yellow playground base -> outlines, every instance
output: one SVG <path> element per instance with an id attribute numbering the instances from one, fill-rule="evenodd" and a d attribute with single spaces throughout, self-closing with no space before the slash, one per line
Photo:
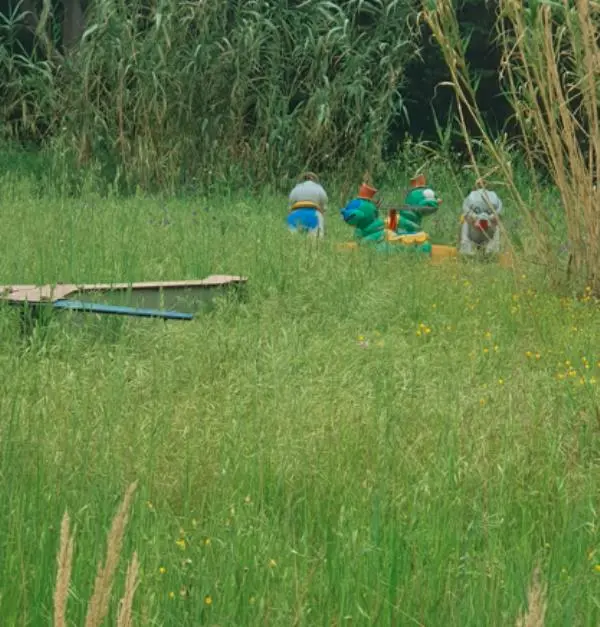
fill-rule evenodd
<path id="1" fill-rule="evenodd" d="M 450 260 L 456 260 L 458 257 L 458 252 L 456 247 L 444 245 L 438 245 L 432 244 L 432 248 L 430 260 L 432 264 L 437 265 Z M 505 267 L 512 267 L 513 263 L 512 255 L 507 252 L 500 254 L 498 261 L 500 266 Z M 356 250 L 359 245 L 355 242 L 346 242 L 337 246 L 341 250 Z"/>

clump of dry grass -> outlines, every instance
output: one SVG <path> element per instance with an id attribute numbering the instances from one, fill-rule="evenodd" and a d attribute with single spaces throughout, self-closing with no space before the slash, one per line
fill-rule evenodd
<path id="1" fill-rule="evenodd" d="M 546 600 L 547 590 L 546 585 L 541 582 L 540 568 L 536 567 L 533 572 L 527 595 L 527 610 L 519 615 L 516 622 L 516 627 L 543 627 L 544 623 L 547 606 Z"/>
<path id="2" fill-rule="evenodd" d="M 119 509 L 112 523 L 108 537 L 106 557 L 104 565 L 99 564 L 92 597 L 89 602 L 85 625 L 87 627 L 97 627 L 101 625 L 107 613 L 114 576 L 119 559 L 121 551 L 125 528 L 128 521 L 128 512 L 133 495 L 137 486 L 137 481 L 129 486 Z"/>
<path id="3" fill-rule="evenodd" d="M 132 615 L 133 599 L 139 582 L 138 578 L 139 570 L 139 563 L 136 551 L 134 552 L 131 561 L 128 566 L 125 584 L 125 591 L 120 603 L 118 618 L 117 627 L 131 627 L 132 623 Z"/>
<path id="4" fill-rule="evenodd" d="M 108 536 L 105 563 L 99 563 L 92 595 L 88 603 L 88 609 L 85 623 L 86 627 L 99 627 L 107 617 L 114 577 L 121 553 L 124 535 L 128 520 L 131 503 L 138 483 L 134 482 L 127 488 L 122 502 L 113 520 Z M 70 535 L 70 519 L 66 511 L 62 522 L 56 582 L 54 597 L 54 627 L 66 627 L 68 589 L 70 581 L 73 559 L 74 533 Z M 127 571 L 124 594 L 120 602 L 118 621 L 118 627 L 131 627 L 133 599 L 138 585 L 139 564 L 137 553 L 134 552 Z"/>
<path id="5" fill-rule="evenodd" d="M 573 2 L 533 3 L 529 6 L 515 0 L 500 0 L 497 24 L 498 40 L 502 49 L 501 78 L 519 130 L 516 146 L 525 159 L 530 177 L 530 194 L 526 197 L 520 193 L 514 181 L 511 163 L 515 151 L 507 138 L 493 138 L 486 130 L 482 115 L 476 104 L 475 82 L 469 74 L 465 56 L 466 45 L 462 38 L 452 0 L 439 0 L 434 4 L 426 2 L 422 15 L 442 50 L 451 76 L 450 82 L 457 99 L 460 125 L 474 167 L 477 172 L 473 140 L 468 132 L 467 117 L 476 123 L 485 154 L 497 165 L 509 187 L 512 199 L 528 219 L 534 238 L 534 253 L 548 264 L 557 262 L 551 243 L 552 231 L 542 183 L 539 179 L 540 167 L 549 173 L 560 195 L 570 253 L 569 271 L 600 294 L 600 196 L 594 186 L 600 179 L 600 132 L 599 117 L 600 57 L 596 43 L 600 37 L 600 5 L 583 0 Z"/>
<path id="6" fill-rule="evenodd" d="M 68 595 L 68 589 L 71 575 L 74 544 L 74 533 L 70 534 L 70 518 L 66 511 L 61 522 L 60 546 L 57 560 L 58 564 L 54 597 L 54 623 L 55 627 L 66 627 L 66 614 Z"/>

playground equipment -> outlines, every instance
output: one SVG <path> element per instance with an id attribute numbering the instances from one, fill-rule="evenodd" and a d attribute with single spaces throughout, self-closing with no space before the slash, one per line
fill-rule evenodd
<path id="1" fill-rule="evenodd" d="M 428 234 L 423 230 L 422 223 L 424 217 L 432 215 L 437 212 L 442 202 L 437 196 L 434 190 L 427 186 L 425 175 L 419 175 L 410 180 L 410 187 L 405 198 L 403 206 L 398 209 L 393 208 L 389 209 L 386 224 L 386 238 L 388 242 L 400 245 L 430 255 L 432 251 L 432 246 Z"/>
<path id="2" fill-rule="evenodd" d="M 357 198 L 349 202 L 341 211 L 342 217 L 347 224 L 355 227 L 355 241 L 341 244 L 339 248 L 343 250 L 355 250 L 365 244 L 372 244 L 377 251 L 389 252 L 416 253 L 427 257 L 434 265 L 459 257 L 459 249 L 453 246 L 432 244 L 429 235 L 422 227 L 423 218 L 436 213 L 442 202 L 437 196 L 434 190 L 427 186 L 425 175 L 418 175 L 412 179 L 403 205 L 397 208 L 389 208 L 387 217 L 383 220 L 379 215 L 379 208 L 382 202 L 373 200 L 378 190 L 366 184 L 361 185 Z M 506 253 L 497 256 L 501 266 L 512 266 L 512 257 Z"/>
<path id="3" fill-rule="evenodd" d="M 437 211 L 441 202 L 431 188 L 426 185 L 426 179 L 422 174 L 411 180 L 409 189 L 402 207 L 389 209 L 387 219 L 383 221 L 379 215 L 380 201 L 373 200 L 378 190 L 364 183 L 360 186 L 358 196 L 347 204 L 341 211 L 342 217 L 347 224 L 355 227 L 355 244 L 373 243 L 378 250 L 410 251 L 431 255 L 432 249 L 428 234 L 422 228 L 423 217 L 431 215 Z"/>
<path id="4" fill-rule="evenodd" d="M 458 245 L 460 254 L 472 256 L 479 254 L 484 256 L 498 254 L 501 248 L 499 217 L 502 211 L 502 202 L 496 193 L 485 189 L 485 182 L 480 178 L 475 187 L 466 198 L 463 204 L 463 208 Z"/>
<path id="5" fill-rule="evenodd" d="M 14 307 L 20 308 L 22 317 L 39 318 L 42 312 L 55 311 L 67 311 L 83 313 L 103 314 L 174 320 L 192 320 L 195 313 L 208 307 L 216 296 L 240 287 L 248 281 L 244 276 L 212 275 L 201 280 L 165 281 L 106 284 L 62 284 L 37 286 L 27 285 L 0 286 L 0 300 Z"/>

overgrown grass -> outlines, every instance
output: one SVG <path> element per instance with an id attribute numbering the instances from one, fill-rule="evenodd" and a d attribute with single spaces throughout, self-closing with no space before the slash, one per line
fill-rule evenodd
<path id="1" fill-rule="evenodd" d="M 12 312 L 0 314 L 0 477 L 0 613 L 4 625 L 48 625 L 53 615 L 61 521 L 67 509 L 74 543 L 67 613 L 72 624 L 83 624 L 100 562 L 105 563 L 107 530 L 128 485 L 138 482 L 123 543 L 106 624 L 116 624 L 129 560 L 135 551 L 139 560 L 139 585 L 133 598 L 133 621 L 139 625 L 302 625 L 329 624 L 514 625 L 525 609 L 534 566 L 540 565 L 540 583 L 531 584 L 529 618 L 546 605 L 546 625 L 596 625 L 600 618 L 597 597 L 600 557 L 598 510 L 600 357 L 597 347 L 600 317 L 589 296 L 579 300 L 550 294 L 534 267 L 512 273 L 492 265 L 431 266 L 404 258 L 337 252 L 334 245 L 352 235 L 331 207 L 325 241 L 315 246 L 284 231 L 285 197 L 215 197 L 181 200 L 38 197 L 15 179 L 4 187 L 0 210 L 4 246 L 0 262 L 0 283 L 196 278 L 221 271 L 250 277 L 247 302 L 220 301 L 216 310 L 186 324 L 90 318 L 83 327 L 55 319 L 45 332 L 24 340 Z M 445 201 L 435 238 L 453 239 L 460 197 L 447 180 L 436 186 Z"/>

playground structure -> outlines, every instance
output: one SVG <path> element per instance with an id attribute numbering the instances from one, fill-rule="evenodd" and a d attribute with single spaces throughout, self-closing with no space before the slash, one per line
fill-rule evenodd
<path id="1" fill-rule="evenodd" d="M 429 260 L 432 265 L 439 265 L 448 262 L 457 262 L 461 257 L 457 247 L 447 245 L 435 244 L 431 244 L 431 248 L 428 257 Z M 513 260 L 512 256 L 508 251 L 497 255 L 498 264 L 502 267 L 508 268 L 513 266 Z M 341 250 L 354 251 L 359 249 L 359 244 L 356 242 L 346 242 L 339 245 L 337 249 Z M 395 239 L 385 240 L 393 245 L 397 245 Z"/>
<path id="2" fill-rule="evenodd" d="M 210 306 L 215 297 L 239 288 L 247 283 L 247 278 L 240 276 L 212 275 L 200 280 L 165 281 L 103 284 L 86 284 L 24 285 L 0 286 L 0 301 L 14 307 L 20 308 L 22 317 L 39 318 L 42 312 L 55 311 L 67 311 L 92 314 L 114 315 L 171 320 L 192 320 L 195 313 Z"/>
<path id="3" fill-rule="evenodd" d="M 436 213 L 442 202 L 427 184 L 425 176 L 419 175 L 412 179 L 403 205 L 397 208 L 388 208 L 385 219 L 379 218 L 379 209 L 382 203 L 373 199 L 378 190 L 366 184 L 360 186 L 358 197 L 341 210 L 342 217 L 347 224 L 355 227 L 355 241 L 343 243 L 338 247 L 342 250 L 355 250 L 364 245 L 370 246 L 381 252 L 392 252 L 411 253 L 426 257 L 435 265 L 462 257 L 458 247 L 431 243 L 428 233 L 422 229 L 422 218 Z M 497 260 L 502 267 L 512 267 L 512 256 L 508 253 L 493 255 L 485 255 L 477 250 L 474 258 L 484 257 Z M 484 228 L 480 228 L 483 237 L 488 226 L 486 220 Z"/>
<path id="4" fill-rule="evenodd" d="M 410 187 L 406 194 L 402 207 L 388 209 L 388 216 L 385 220 L 380 217 L 381 200 L 375 200 L 378 190 L 365 183 L 360 186 L 357 197 L 350 201 L 341 211 L 341 216 L 347 225 L 354 227 L 355 243 L 373 245 L 377 250 L 386 252 L 407 251 L 430 256 L 432 248 L 428 234 L 422 228 L 423 217 L 436 213 L 442 201 L 437 196 L 434 190 L 429 187 L 424 176 L 420 175 L 410 180 Z"/>

